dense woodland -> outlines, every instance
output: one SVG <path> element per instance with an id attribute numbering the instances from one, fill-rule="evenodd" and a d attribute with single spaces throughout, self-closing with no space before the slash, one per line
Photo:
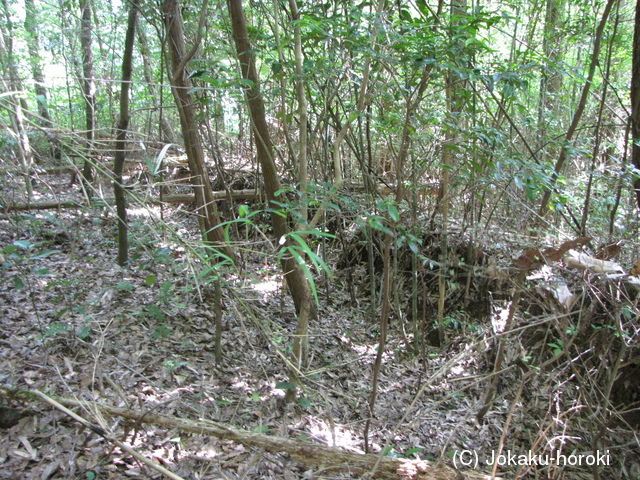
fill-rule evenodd
<path id="1" fill-rule="evenodd" d="M 640 6 L 621 0 L 550 0 L 489 2 L 408 0 L 364 2 L 157 0 L 3 0 L 0 10 L 0 124 L 0 478 L 345 479 L 349 478 L 458 479 L 640 479 L 640 349 Z"/>

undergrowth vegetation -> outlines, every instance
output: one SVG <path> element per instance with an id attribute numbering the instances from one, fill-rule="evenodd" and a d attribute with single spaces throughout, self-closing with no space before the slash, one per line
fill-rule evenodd
<path id="1" fill-rule="evenodd" d="M 640 39 L 632 5 L 613 0 L 508 2 L 482 5 L 453 2 L 210 2 L 82 0 L 56 3 L 8 0 L 2 4 L 0 55 L 0 417 L 0 478 L 286 478 L 456 478 L 640 479 L 640 356 L 638 352 L 640 280 Z"/>

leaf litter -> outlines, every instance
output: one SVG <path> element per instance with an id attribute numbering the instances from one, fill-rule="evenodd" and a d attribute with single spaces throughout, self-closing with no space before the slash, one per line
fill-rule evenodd
<path id="1" fill-rule="evenodd" d="M 0 378 L 5 391 L 38 390 L 49 395 L 81 400 L 87 406 L 78 413 L 147 457 L 184 478 L 323 478 L 322 471 L 291 461 L 288 457 L 227 441 L 99 414 L 92 402 L 182 418 L 209 420 L 250 432 L 311 441 L 363 453 L 362 429 L 369 414 L 372 369 L 377 349 L 377 316 L 369 311 L 365 297 L 354 306 L 338 278 L 328 287 L 319 278 L 320 310 L 318 323 L 311 326 L 311 362 L 296 404 L 285 404 L 281 385 L 288 380 L 286 362 L 295 325 L 292 303 L 282 287 L 278 266 L 252 251 L 245 256 L 243 273 L 226 276 L 222 364 L 214 364 L 215 329 L 211 286 L 195 278 L 197 263 L 179 243 L 156 242 L 134 244 L 130 268 L 115 266 L 114 221 L 108 218 L 94 220 L 47 214 L 0 220 L 0 248 L 20 241 L 21 258 L 5 259 L 0 286 L 1 331 Z M 542 376 L 533 378 L 515 406 L 513 390 L 517 388 L 524 338 L 510 344 L 502 388 L 482 424 L 475 421 L 492 369 L 493 336 L 483 330 L 454 333 L 446 347 L 430 348 L 421 355 L 412 355 L 396 318 L 385 354 L 372 426 L 371 450 L 452 463 L 455 451 L 476 451 L 486 458 L 498 450 L 508 416 L 512 414 L 503 448 L 523 453 L 541 444 L 542 450 L 559 443 L 559 432 L 588 440 L 581 413 L 581 388 L 566 377 L 557 384 Z M 2 407 L 22 409 L 21 418 L 0 437 L 0 478 L 123 478 L 160 478 L 159 474 L 60 412 L 38 403 L 3 397 Z M 608 478 L 635 478 L 621 472 L 639 471 L 640 454 L 632 449 L 625 463 L 630 470 L 607 471 Z M 629 431 L 619 425 L 610 428 L 621 444 L 630 441 Z M 171 218 L 185 227 L 194 221 L 178 208 Z M 522 468 L 507 466 L 498 473 L 527 477 Z M 565 478 L 588 478 L 583 468 L 565 471 Z M 537 469 L 550 477 L 561 470 L 549 467 Z M 477 468 L 489 474 L 492 465 L 482 460 Z M 353 478 L 334 474 L 327 478 Z M 194 224 L 184 230 L 198 231 Z"/>

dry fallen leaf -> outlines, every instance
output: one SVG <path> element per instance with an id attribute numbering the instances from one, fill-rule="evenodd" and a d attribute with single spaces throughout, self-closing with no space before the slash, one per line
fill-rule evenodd
<path id="1" fill-rule="evenodd" d="M 619 273 L 624 273 L 624 269 L 617 263 L 608 261 L 600 260 L 580 252 L 573 250 L 569 250 L 568 254 L 564 258 L 564 264 L 569 267 L 584 270 L 588 270 L 594 273 L 612 274 Z"/>

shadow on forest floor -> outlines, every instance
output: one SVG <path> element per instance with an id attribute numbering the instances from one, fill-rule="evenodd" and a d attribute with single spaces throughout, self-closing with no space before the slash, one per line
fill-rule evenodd
<path id="1" fill-rule="evenodd" d="M 153 217 L 132 217 L 132 260 L 125 270 L 116 266 L 115 219 L 97 210 L 5 216 L 0 222 L 0 244 L 4 255 L 0 291 L 0 375 L 3 391 L 37 390 L 55 398 L 75 399 L 85 406 L 74 411 L 155 462 L 185 478 L 321 478 L 323 470 L 291 461 L 286 454 L 271 453 L 227 441 L 99 414 L 97 404 L 199 421 L 210 420 L 249 432 L 317 442 L 355 452 L 363 451 L 362 427 L 367 419 L 372 367 L 377 349 L 378 311 L 371 312 L 363 239 L 356 236 L 328 246 L 327 264 L 340 266 L 331 280 L 316 279 L 320 298 L 319 319 L 312 327 L 310 363 L 296 404 L 284 403 L 287 374 L 286 362 L 295 325 L 293 308 L 274 260 L 262 255 L 262 238 L 247 238 L 243 267 L 225 276 L 223 362 L 214 364 L 213 289 L 196 254 L 197 228 L 188 207 L 170 207 L 163 216 L 176 234 L 165 236 Z M 630 479 L 640 476 L 640 450 L 634 435 L 640 420 L 637 287 L 626 283 L 627 276 L 611 277 L 575 270 L 554 262 L 531 271 L 524 285 L 510 334 L 504 337 L 504 358 L 498 390 L 482 423 L 476 419 L 490 385 L 500 333 L 517 286 L 511 260 L 522 253 L 522 241 L 485 238 L 481 256 L 466 264 L 463 255 L 469 239 L 454 236 L 446 316 L 446 340 L 440 345 L 415 346 L 416 333 L 430 339 L 437 311 L 438 271 L 426 264 L 420 274 L 416 330 L 411 315 L 411 268 L 401 253 L 395 281 L 395 307 L 380 380 L 371 437 L 373 451 L 399 457 L 441 460 L 453 464 L 461 453 L 478 454 L 477 472 L 491 473 L 493 455 L 545 455 L 582 459 L 582 465 L 500 465 L 498 474 L 507 478 L 592 478 L 594 467 L 586 464 L 593 456 L 608 452 L 607 465 L 598 465 L 599 478 Z M 158 474 L 66 415 L 43 404 L 16 396 L 1 399 L 0 478 L 156 478 Z M 438 258 L 439 239 L 431 233 L 423 239 L 424 257 Z M 559 296 L 564 287 L 572 294 L 571 302 Z M 329 478 L 351 478 L 346 472 Z"/>

